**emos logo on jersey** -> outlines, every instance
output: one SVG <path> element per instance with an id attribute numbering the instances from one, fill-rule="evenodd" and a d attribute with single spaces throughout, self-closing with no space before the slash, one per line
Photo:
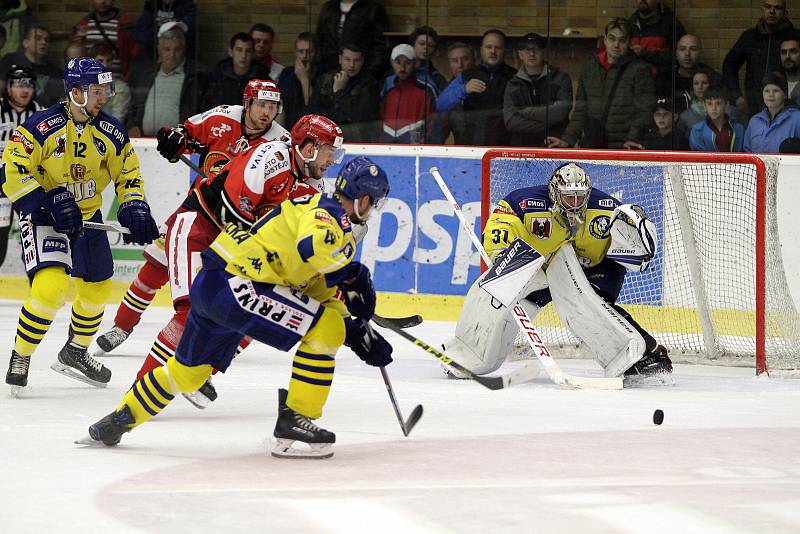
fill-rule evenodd
<path id="1" fill-rule="evenodd" d="M 345 230 L 351 228 L 351 222 L 347 214 L 343 213 L 341 216 L 340 221 L 341 227 Z"/>
<path id="2" fill-rule="evenodd" d="M 59 252 L 67 252 L 68 246 L 66 240 L 61 238 L 55 237 L 45 237 L 42 243 L 42 253 Z"/>
<path id="3" fill-rule="evenodd" d="M 589 224 L 589 230 L 591 235 L 597 239 L 604 239 L 609 237 L 610 223 L 610 217 L 604 215 L 600 215 L 591 220 Z"/>
<path id="4" fill-rule="evenodd" d="M 528 198 L 523 200 L 519 202 L 520 209 L 524 211 L 531 209 L 539 209 L 544 210 L 546 206 L 544 201 L 540 199 L 532 199 Z"/>
<path id="5" fill-rule="evenodd" d="M 551 224 L 551 219 L 548 217 L 544 218 L 533 218 L 531 221 L 531 233 L 536 237 L 540 239 L 548 239 L 551 235 L 552 228 Z"/>
<path id="6" fill-rule="evenodd" d="M 64 117 L 60 115 L 56 115 L 40 122 L 37 126 L 37 130 L 42 134 L 44 134 L 54 127 L 65 123 Z"/>

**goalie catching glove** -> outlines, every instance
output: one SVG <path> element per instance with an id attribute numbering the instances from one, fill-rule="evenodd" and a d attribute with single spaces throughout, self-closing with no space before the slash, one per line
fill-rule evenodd
<path id="1" fill-rule="evenodd" d="M 611 222 L 611 244 L 607 253 L 606 257 L 624 266 L 628 271 L 639 272 L 644 272 L 655 255 L 658 243 L 657 229 L 654 223 L 646 218 L 644 210 L 639 205 L 625 204 L 617 207 L 614 211 Z"/>
<path id="2" fill-rule="evenodd" d="M 369 322 L 363 319 L 350 317 L 345 319 L 345 326 L 346 330 L 345 345 L 349 347 L 360 359 L 369 365 L 379 367 L 383 367 L 390 364 L 393 360 L 391 356 L 394 348 L 380 334 L 373 329 Z"/>

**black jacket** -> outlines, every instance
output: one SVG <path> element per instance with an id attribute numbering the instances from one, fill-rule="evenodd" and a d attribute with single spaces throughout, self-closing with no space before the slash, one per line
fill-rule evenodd
<path id="1" fill-rule="evenodd" d="M 364 69 L 356 76 L 350 79 L 345 88 L 337 93 L 333 93 L 333 77 L 339 71 L 337 69 L 319 76 L 315 82 L 309 104 L 309 112 L 324 115 L 338 124 L 343 129 L 344 139 L 348 142 L 375 142 L 378 133 L 377 128 L 379 117 L 379 95 L 380 89 L 377 80 L 368 72 Z"/>
<path id="2" fill-rule="evenodd" d="M 229 57 L 219 62 L 209 77 L 203 101 L 203 109 L 210 109 L 219 105 L 242 105 L 242 94 L 247 83 L 252 79 L 271 80 L 269 73 L 263 65 L 253 61 L 248 72 L 243 76 L 236 75 L 233 69 L 233 60 Z"/>
<path id="3" fill-rule="evenodd" d="M 131 69 L 130 84 L 132 95 L 131 106 L 129 110 L 126 127 L 130 128 L 142 126 L 147 96 L 154 82 L 159 68 L 158 64 L 154 64 L 147 62 L 143 62 L 137 66 Z M 183 67 L 185 75 L 181 90 L 180 101 L 179 119 L 181 122 L 201 111 L 202 91 L 206 77 L 204 71 L 198 69 L 197 65 L 191 59 L 186 59 Z"/>
<path id="4" fill-rule="evenodd" d="M 453 131 L 455 143 L 465 145 L 488 146 L 508 146 L 510 142 L 509 134 L 505 126 L 503 111 L 506 85 L 516 74 L 516 69 L 504 63 L 491 69 L 485 64 L 463 71 L 461 75 L 465 83 L 475 78 L 482 80 L 487 84 L 486 90 L 482 93 L 467 94 L 463 101 L 462 110 L 451 112 L 450 117 L 450 125 Z"/>
<path id="5" fill-rule="evenodd" d="M 764 107 L 761 89 L 761 82 L 766 72 L 781 70 L 780 49 L 780 42 L 785 38 L 795 34 L 795 28 L 789 20 L 785 19 L 779 27 L 771 34 L 761 19 L 755 27 L 744 31 L 724 59 L 722 68 L 725 84 L 735 95 L 742 94 L 739 87 L 739 71 L 746 62 L 744 85 L 744 94 L 747 100 L 750 113 L 754 114 L 758 112 Z"/>
<path id="6" fill-rule="evenodd" d="M 340 45 L 352 43 L 357 45 L 365 51 L 365 69 L 369 71 L 376 80 L 380 80 L 390 67 L 388 50 L 384 34 L 389 28 L 388 17 L 384 6 L 372 0 L 359 0 L 353 5 L 344 22 L 341 41 L 339 40 L 337 31 L 340 15 L 340 2 L 336 0 L 328 0 L 321 8 L 316 29 L 319 45 L 317 49 L 318 72 L 327 72 L 337 68 Z"/>
<path id="7" fill-rule="evenodd" d="M 671 74 L 670 69 L 674 59 L 675 44 L 686 33 L 684 28 L 671 9 L 663 4 L 659 3 L 656 8 L 656 12 L 650 18 L 642 18 L 637 10 L 629 19 L 634 28 L 630 41 L 631 46 L 638 45 L 642 47 L 638 57 L 653 66 L 655 75 L 657 88 L 669 87 Z"/>
<path id="8" fill-rule="evenodd" d="M 510 143 L 514 146 L 545 146 L 545 137 L 550 136 L 560 137 L 567 123 L 573 100 L 572 83 L 569 75 L 552 65 L 546 64 L 541 75 L 532 79 L 522 67 L 506 86 L 503 112 L 506 127 L 510 134 Z"/>

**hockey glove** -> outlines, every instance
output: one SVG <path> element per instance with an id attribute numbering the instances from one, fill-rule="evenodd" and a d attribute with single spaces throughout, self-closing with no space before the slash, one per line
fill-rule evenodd
<path id="1" fill-rule="evenodd" d="M 65 188 L 59 186 L 45 192 L 45 208 L 49 213 L 53 220 L 53 229 L 57 232 L 69 235 L 77 234 L 82 230 L 83 224 L 81 211 L 72 193 Z"/>
<path id="2" fill-rule="evenodd" d="M 149 206 L 146 202 L 139 200 L 125 202 L 119 206 L 117 217 L 121 225 L 129 229 L 131 234 L 122 234 L 125 243 L 134 243 L 142 245 L 148 244 L 159 237 L 159 229 L 151 215 Z"/>
<path id="3" fill-rule="evenodd" d="M 342 275 L 342 281 L 338 284 L 344 296 L 346 306 L 351 314 L 367 321 L 371 319 L 375 312 L 376 300 L 376 296 L 369 269 L 359 262 L 352 262 L 343 269 L 347 273 Z"/>
<path id="4" fill-rule="evenodd" d="M 368 321 L 362 319 L 350 317 L 345 320 L 346 335 L 345 340 L 345 345 L 349 347 L 360 359 L 369 365 L 379 367 L 383 367 L 389 364 L 393 361 L 391 355 L 393 351 L 393 347 L 377 332 L 372 328 Z"/>
<path id="5" fill-rule="evenodd" d="M 179 155 L 186 149 L 189 139 L 188 131 L 182 126 L 173 128 L 166 126 L 157 131 L 157 151 L 170 162 L 173 163 L 177 162 Z"/>

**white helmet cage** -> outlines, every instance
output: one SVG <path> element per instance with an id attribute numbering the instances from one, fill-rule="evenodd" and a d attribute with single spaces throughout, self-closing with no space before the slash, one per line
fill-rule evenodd
<path id="1" fill-rule="evenodd" d="M 587 206 L 591 190 L 591 180 L 582 167 L 574 163 L 568 163 L 557 168 L 551 176 L 548 187 L 548 193 L 555 210 L 569 216 L 576 217 L 582 220 Z"/>

